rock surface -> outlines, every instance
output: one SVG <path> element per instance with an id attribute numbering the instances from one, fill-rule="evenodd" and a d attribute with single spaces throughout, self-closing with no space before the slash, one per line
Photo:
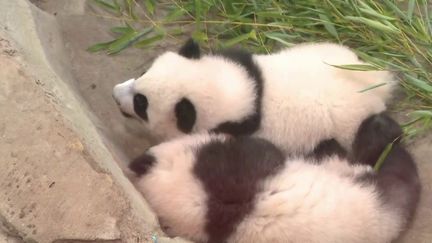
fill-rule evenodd
<path id="1" fill-rule="evenodd" d="M 141 153 L 150 144 L 146 134 L 142 134 L 138 122 L 124 121 L 111 97 L 111 91 L 114 84 L 140 75 L 162 49 L 144 50 L 128 49 L 118 55 L 108 57 L 105 53 L 91 54 L 84 49 L 97 42 L 108 41 L 113 37 L 108 34 L 109 28 L 119 25 L 119 21 L 91 7 L 87 0 L 0 0 L 0 182 L 0 243 L 39 242 L 154 242 L 152 236 L 161 235 L 155 217 L 121 170 L 129 159 Z M 432 242 L 432 139 L 432 134 L 419 139 L 409 146 L 418 164 L 423 186 L 420 206 L 411 229 L 403 236 L 399 243 Z M 158 243 L 183 242 L 182 239 L 157 238 Z"/>
<path id="2" fill-rule="evenodd" d="M 98 129 L 102 124 L 98 118 L 94 116 L 86 102 L 81 96 L 71 69 L 69 57 L 66 53 L 62 33 L 54 16 L 39 9 L 26 0 L 0 0 L 0 101 L 0 242 L 54 242 L 58 243 L 73 242 L 153 242 L 152 236 L 161 234 L 154 215 L 119 167 L 120 161 L 127 161 L 127 157 Z M 79 13 L 79 1 L 75 1 L 78 8 L 70 7 L 64 11 L 77 10 L 73 13 Z M 165 242 L 179 242 L 179 240 L 173 241 L 165 238 Z"/>

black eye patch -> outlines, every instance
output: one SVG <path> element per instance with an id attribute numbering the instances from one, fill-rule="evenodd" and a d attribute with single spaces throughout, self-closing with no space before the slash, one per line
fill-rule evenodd
<path id="1" fill-rule="evenodd" d="M 196 121 L 197 114 L 194 106 L 189 99 L 185 98 L 183 98 L 176 104 L 175 109 L 175 113 L 177 120 L 177 128 L 181 131 L 186 134 L 191 132 Z"/>
<path id="2" fill-rule="evenodd" d="M 133 104 L 135 113 L 144 120 L 147 121 L 148 121 L 147 109 L 148 107 L 148 102 L 147 97 L 141 94 L 136 94 L 133 99 Z"/>

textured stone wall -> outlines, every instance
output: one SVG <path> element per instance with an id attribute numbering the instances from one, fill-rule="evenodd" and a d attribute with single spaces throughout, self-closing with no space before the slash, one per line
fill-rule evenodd
<path id="1" fill-rule="evenodd" d="M 102 242 L 153 242 L 152 235 L 163 236 L 158 227 L 156 218 L 119 167 L 127 158 L 98 128 L 102 124 L 82 98 L 79 90 L 75 84 L 74 76 L 70 70 L 70 59 L 66 53 L 61 31 L 54 16 L 42 11 L 26 0 L 0 0 L 0 208 L 0 242 L 85 242 L 89 241 Z M 158 242 L 172 241 L 161 237 Z M 78 5 L 85 2 L 75 1 Z"/>

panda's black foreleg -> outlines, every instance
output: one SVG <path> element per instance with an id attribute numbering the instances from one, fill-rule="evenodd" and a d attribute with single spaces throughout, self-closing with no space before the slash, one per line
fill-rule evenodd
<path id="1" fill-rule="evenodd" d="M 390 206 L 396 210 L 399 210 L 404 219 L 408 222 L 412 216 L 417 205 L 421 188 L 416 166 L 414 161 L 409 153 L 400 142 L 402 131 L 399 125 L 391 118 L 385 114 L 381 113 L 370 117 L 361 124 L 353 144 L 353 155 L 351 159 L 354 163 L 366 164 L 374 166 L 376 162 L 385 148 L 389 143 L 393 143 L 392 148 L 385 158 L 381 168 L 376 172 L 364 178 L 371 181 L 377 186 L 378 190 L 381 194 L 384 205 Z"/>
<path id="2" fill-rule="evenodd" d="M 314 159 L 314 161 L 318 162 L 322 160 L 324 158 L 330 156 L 336 155 L 342 158 L 346 158 L 347 154 L 346 150 L 334 139 L 328 139 L 320 142 L 311 153 L 310 153 L 305 157 Z"/>
<path id="3" fill-rule="evenodd" d="M 362 122 L 358 130 L 353 143 L 352 153 L 350 156 L 353 163 L 367 164 L 373 166 L 374 166 L 379 157 L 387 145 L 392 143 L 395 145 L 399 143 L 403 133 L 398 123 L 384 113 L 376 114 L 369 117 Z"/>

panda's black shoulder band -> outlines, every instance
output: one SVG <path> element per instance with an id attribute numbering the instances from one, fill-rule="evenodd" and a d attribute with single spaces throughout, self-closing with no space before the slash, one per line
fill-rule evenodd
<path id="1" fill-rule="evenodd" d="M 223 57 L 239 65 L 245 69 L 253 84 L 255 91 L 256 96 L 254 103 L 254 113 L 249 116 L 240 122 L 225 122 L 217 126 L 213 131 L 218 132 L 228 133 L 236 136 L 252 134 L 258 130 L 260 126 L 261 120 L 262 99 L 263 95 L 264 85 L 262 74 L 260 69 L 258 65 L 254 62 L 252 54 L 246 51 L 239 49 L 227 49 L 214 54 Z"/>

